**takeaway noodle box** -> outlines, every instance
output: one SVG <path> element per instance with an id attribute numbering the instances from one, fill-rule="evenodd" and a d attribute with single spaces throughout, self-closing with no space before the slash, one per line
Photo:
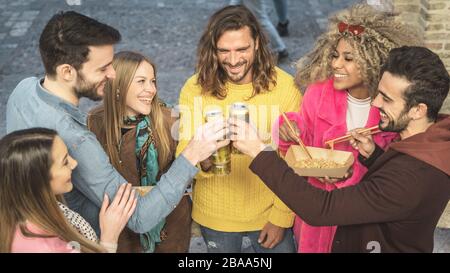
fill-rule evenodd
<path id="1" fill-rule="evenodd" d="M 342 178 L 347 172 L 354 162 L 354 158 L 352 152 L 341 151 L 328 149 L 313 147 L 306 147 L 314 160 L 321 161 L 327 160 L 332 162 L 334 166 L 326 168 L 321 168 L 318 166 L 304 167 L 303 161 L 309 159 L 307 155 L 299 145 L 292 145 L 288 150 L 284 159 L 291 168 L 299 175 L 307 177 L 323 177 L 327 176 L 331 178 Z"/>

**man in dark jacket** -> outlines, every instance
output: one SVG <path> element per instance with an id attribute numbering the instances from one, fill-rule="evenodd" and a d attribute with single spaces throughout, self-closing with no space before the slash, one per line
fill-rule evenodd
<path id="1" fill-rule="evenodd" d="M 439 57 L 426 48 L 418 47 L 402 47 L 391 51 L 388 59 L 381 72 L 382 76 L 379 85 L 379 93 L 372 103 L 381 111 L 380 130 L 398 132 L 400 136 L 400 140 L 391 144 L 386 152 L 375 146 L 370 137 L 353 132 L 352 146 L 360 151 L 359 160 L 370 169 L 357 185 L 329 192 L 313 187 L 302 177 L 297 175 L 276 153 L 261 142 L 252 128 L 239 120 L 230 121 L 231 125 L 233 145 L 243 152 L 255 158 L 249 167 L 279 198 L 304 220 L 311 225 L 339 225 L 332 246 L 332 252 L 433 252 L 433 233 L 440 216 L 450 198 L 450 116 L 438 116 L 438 112 L 449 91 L 449 75 Z"/>

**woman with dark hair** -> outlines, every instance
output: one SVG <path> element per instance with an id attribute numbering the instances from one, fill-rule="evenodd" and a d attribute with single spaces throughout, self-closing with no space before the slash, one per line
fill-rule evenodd
<path id="1" fill-rule="evenodd" d="M 135 192 L 130 185 L 122 184 L 110 206 L 108 196 L 105 194 L 99 217 L 101 233 L 100 241 L 92 228 L 81 216 L 64 205 L 63 194 L 72 191 L 71 173 L 78 163 L 68 153 L 66 145 L 54 130 L 42 128 L 31 128 L 10 133 L 0 140 L 0 253 L 13 252 L 115 252 L 119 235 L 136 207 L 136 201 Z"/>

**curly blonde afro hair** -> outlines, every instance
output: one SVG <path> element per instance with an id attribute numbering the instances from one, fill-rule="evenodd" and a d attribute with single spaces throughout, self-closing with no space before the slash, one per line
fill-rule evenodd
<path id="1" fill-rule="evenodd" d="M 313 49 L 296 63 L 297 69 L 295 80 L 300 90 L 304 90 L 310 84 L 319 81 L 323 81 L 331 77 L 332 73 L 331 60 L 332 62 L 332 54 L 335 50 L 340 39 L 345 39 L 353 49 L 354 60 L 360 72 L 364 83 L 372 97 L 376 96 L 380 70 L 381 66 L 385 61 L 390 50 L 394 48 L 406 45 L 411 46 L 423 46 L 423 41 L 417 29 L 409 25 L 406 25 L 396 20 L 394 15 L 390 13 L 379 11 L 366 4 L 358 4 L 341 11 L 329 18 L 328 30 L 318 38 Z M 358 25 L 364 27 L 364 31 L 356 36 L 347 30 L 340 33 L 338 25 L 341 21 L 349 25 Z"/>

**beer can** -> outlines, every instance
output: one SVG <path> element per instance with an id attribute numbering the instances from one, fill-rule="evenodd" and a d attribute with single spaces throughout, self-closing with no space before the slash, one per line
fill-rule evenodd
<path id="1" fill-rule="evenodd" d="M 244 121 L 248 123 L 249 123 L 249 110 L 247 104 L 241 102 L 237 102 L 233 104 L 232 103 L 230 110 L 230 118 L 236 118 Z M 234 147 L 232 147 L 232 153 L 235 154 L 242 154 L 239 150 Z"/>
<path id="2" fill-rule="evenodd" d="M 227 145 L 219 149 L 212 154 L 210 158 L 212 162 L 212 172 L 217 175 L 228 175 L 231 171 L 231 145 Z M 214 121 L 219 118 L 223 118 L 223 113 L 221 109 L 213 109 L 205 113 L 206 118 L 206 122 Z"/>

